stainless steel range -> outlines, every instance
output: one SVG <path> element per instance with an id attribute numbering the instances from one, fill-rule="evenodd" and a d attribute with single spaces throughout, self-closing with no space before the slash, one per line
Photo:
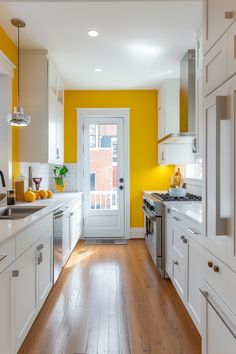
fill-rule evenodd
<path id="1" fill-rule="evenodd" d="M 152 258 L 154 263 L 160 272 L 163 277 L 165 276 L 165 208 L 166 206 L 164 202 L 183 201 L 201 201 L 201 197 L 191 194 L 187 193 L 185 197 L 172 197 L 167 193 L 158 192 L 152 193 L 148 192 L 144 192 L 143 197 L 143 202 L 142 209 L 144 213 L 145 219 L 145 242 L 148 249 Z"/>

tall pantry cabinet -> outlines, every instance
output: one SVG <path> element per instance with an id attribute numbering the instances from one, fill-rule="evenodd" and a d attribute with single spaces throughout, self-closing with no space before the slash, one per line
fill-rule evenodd
<path id="1" fill-rule="evenodd" d="M 30 125 L 19 130 L 19 161 L 26 162 L 55 163 L 62 164 L 64 160 L 64 90 L 62 81 L 50 59 L 49 59 L 47 50 L 23 50 L 20 54 L 21 65 L 20 66 L 20 75 L 22 79 L 20 81 L 20 101 L 25 110 L 31 117 Z"/>
<path id="2" fill-rule="evenodd" d="M 202 294 L 204 298 L 203 321 L 203 354 L 220 354 L 224 352 L 228 354 L 236 353 L 236 258 L 235 205 L 235 179 L 235 164 L 236 94 L 236 0 L 204 0 L 203 47 L 203 101 L 204 159 L 204 181 L 203 192 L 204 198 L 203 202 L 204 212 L 204 241 L 205 250 L 204 254 Z"/>

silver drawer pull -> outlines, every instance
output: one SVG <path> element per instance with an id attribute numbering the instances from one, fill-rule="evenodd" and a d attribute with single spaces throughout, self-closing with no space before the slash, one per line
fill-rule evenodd
<path id="1" fill-rule="evenodd" d="M 41 251 L 38 255 L 38 265 L 43 262 L 43 255 Z"/>
<path id="2" fill-rule="evenodd" d="M 45 247 L 43 246 L 45 245 L 41 244 L 37 246 L 37 250 L 39 251 Z"/>
<path id="3" fill-rule="evenodd" d="M 202 294 L 208 303 L 216 313 L 236 340 L 236 328 L 234 327 L 226 316 L 220 308 L 218 304 L 213 300 L 215 299 L 210 298 L 209 293 L 200 289 L 199 289 Z"/>
<path id="4" fill-rule="evenodd" d="M 2 254 L 4 255 L 0 255 L 0 261 L 3 261 L 7 256 L 7 254 Z"/>
<path id="5" fill-rule="evenodd" d="M 174 216 L 173 218 L 177 221 L 181 221 L 178 217 Z"/>
<path id="6" fill-rule="evenodd" d="M 175 265 L 179 265 L 178 261 L 176 259 L 174 262 Z"/>
<path id="7" fill-rule="evenodd" d="M 189 232 L 197 236 L 200 235 L 200 232 L 196 231 L 193 229 L 189 227 L 188 230 Z"/>
<path id="8" fill-rule="evenodd" d="M 12 277 L 18 277 L 19 275 L 19 270 L 13 270 L 12 273 Z"/>

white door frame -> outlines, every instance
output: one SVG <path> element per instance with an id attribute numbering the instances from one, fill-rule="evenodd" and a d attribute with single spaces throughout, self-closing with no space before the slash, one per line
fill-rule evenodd
<path id="1" fill-rule="evenodd" d="M 124 201 L 125 207 L 125 238 L 128 239 L 130 238 L 130 108 L 77 108 L 77 157 L 78 179 L 78 190 L 83 191 L 83 173 L 84 169 L 83 162 L 83 121 L 87 118 L 120 118 L 124 120 L 124 167 L 125 189 L 124 191 L 125 195 Z"/>

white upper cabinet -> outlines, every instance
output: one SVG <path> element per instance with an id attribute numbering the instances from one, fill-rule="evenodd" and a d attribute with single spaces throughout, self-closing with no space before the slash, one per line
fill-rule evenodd
<path id="1" fill-rule="evenodd" d="M 203 50 L 205 55 L 209 50 L 219 39 L 235 20 L 236 18 L 236 0 L 204 0 L 204 28 L 203 26 L 204 43 Z"/>
<path id="2" fill-rule="evenodd" d="M 180 128 L 179 124 L 180 98 L 180 79 L 166 79 L 163 83 L 158 93 L 158 141 L 167 135 L 171 133 L 175 133 L 179 132 Z"/>
<path id="3" fill-rule="evenodd" d="M 64 162 L 64 91 L 62 82 L 52 63 L 48 58 L 48 54 L 46 50 L 23 50 L 20 55 L 21 62 L 20 71 L 21 78 L 20 83 L 20 101 L 25 110 L 31 117 L 31 121 L 30 125 L 19 130 L 19 160 L 25 162 L 57 163 L 59 164 Z"/>

